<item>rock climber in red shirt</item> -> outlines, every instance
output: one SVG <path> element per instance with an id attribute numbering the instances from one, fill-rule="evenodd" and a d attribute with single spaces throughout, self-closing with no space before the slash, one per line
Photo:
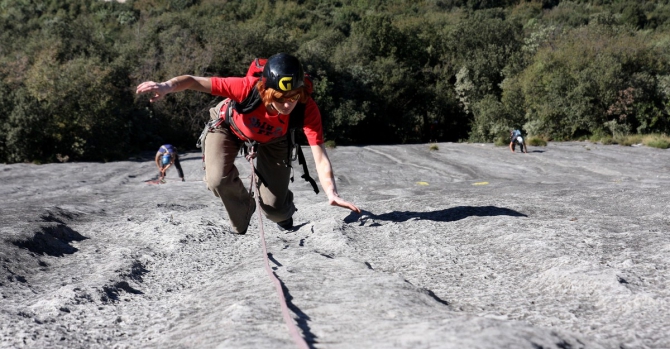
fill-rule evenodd
<path id="1" fill-rule="evenodd" d="M 161 83 L 150 81 L 143 82 L 137 88 L 136 93 L 149 93 L 151 102 L 155 102 L 167 94 L 187 90 L 195 90 L 227 98 L 210 111 L 211 119 L 219 122 L 206 133 L 204 144 L 205 178 L 208 189 L 221 199 L 228 214 L 234 231 L 239 234 L 246 233 L 256 203 L 242 182 L 234 162 L 237 154 L 245 143 L 257 141 L 257 170 L 261 179 L 259 187 L 261 209 L 268 218 L 284 229 L 290 229 L 294 226 L 292 216 L 296 210 L 293 200 L 293 193 L 288 189 L 291 170 L 287 133 L 289 126 L 289 117 L 297 106 L 304 109 L 302 128 L 306 136 L 312 152 L 320 183 L 327 196 L 330 205 L 342 207 L 360 213 L 360 209 L 354 204 L 343 199 L 338 194 L 331 164 L 324 145 L 321 115 L 317 105 L 309 94 L 302 65 L 296 57 L 281 52 L 267 59 L 260 76 L 248 75 L 244 77 L 202 77 L 187 75 L 178 76 Z M 244 104 L 246 108 L 229 108 L 231 102 Z M 255 97 L 257 103 L 244 103 Z"/>

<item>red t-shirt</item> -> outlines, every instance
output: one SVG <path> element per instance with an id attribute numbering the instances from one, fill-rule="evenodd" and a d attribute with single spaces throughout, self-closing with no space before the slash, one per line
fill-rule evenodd
<path id="1" fill-rule="evenodd" d="M 280 114 L 276 115 L 268 114 L 265 107 L 261 102 L 261 105 L 248 114 L 238 114 L 234 109 L 232 117 L 235 124 L 244 135 L 240 135 L 232 128 L 230 129 L 242 139 L 248 138 L 263 143 L 285 135 L 288 129 L 289 115 Z M 259 78 L 251 76 L 245 77 L 230 77 L 226 78 L 214 77 L 211 78 L 212 94 L 229 98 L 237 102 L 241 102 L 249 95 L 256 84 Z M 310 97 L 306 103 L 303 129 L 308 141 L 309 145 L 319 145 L 324 142 L 320 111 L 314 100 Z M 225 103 L 219 113 L 222 117 L 225 114 Z"/>

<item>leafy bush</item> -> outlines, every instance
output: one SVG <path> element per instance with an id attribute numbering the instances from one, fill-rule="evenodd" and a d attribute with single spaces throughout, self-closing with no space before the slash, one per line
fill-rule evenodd
<path id="1" fill-rule="evenodd" d="M 332 140 L 327 140 L 324 142 L 324 146 L 329 149 L 333 149 L 336 148 L 336 142 Z"/>
<path id="2" fill-rule="evenodd" d="M 647 146 L 662 149 L 666 149 L 670 148 L 670 139 L 667 135 L 663 134 L 664 135 L 652 135 L 646 136 L 642 138 L 642 143 Z"/>
<path id="3" fill-rule="evenodd" d="M 254 57 L 267 57 L 278 52 L 294 52 L 314 79 L 315 98 L 322 114 L 325 137 L 339 144 L 417 143 L 466 140 L 507 144 L 508 129 L 519 128 L 548 140 L 589 139 L 593 141 L 629 143 L 634 135 L 670 133 L 670 4 L 666 1 L 507 0 L 385 1 L 300 1 L 130 0 L 126 2 L 74 0 L 3 1 L 0 24 L 0 162 L 105 161 L 118 159 L 169 142 L 183 149 L 191 149 L 209 115 L 209 111 L 221 98 L 192 91 L 169 95 L 158 103 L 149 104 L 146 96 L 133 95 L 134 87 L 146 80 L 163 81 L 177 75 L 242 76 Z"/>
<path id="4" fill-rule="evenodd" d="M 657 139 L 647 142 L 645 145 L 652 147 L 663 149 L 668 149 L 670 146 L 670 141 L 662 139 Z"/>
<path id="5" fill-rule="evenodd" d="M 605 136 L 599 139 L 600 143 L 604 145 L 618 144 L 616 140 L 612 137 L 610 136 Z"/>
<path id="6" fill-rule="evenodd" d="M 501 136 L 495 138 L 494 143 L 495 146 L 507 146 L 509 143 L 509 139 L 505 137 Z"/>
<path id="7" fill-rule="evenodd" d="M 619 145 L 626 146 L 631 146 L 637 144 L 641 144 L 642 142 L 643 136 L 641 135 L 632 135 L 628 136 L 622 137 L 617 137 L 616 141 Z"/>
<path id="8" fill-rule="evenodd" d="M 544 139 L 540 137 L 529 137 L 527 141 L 529 146 L 547 146 L 547 141 Z"/>

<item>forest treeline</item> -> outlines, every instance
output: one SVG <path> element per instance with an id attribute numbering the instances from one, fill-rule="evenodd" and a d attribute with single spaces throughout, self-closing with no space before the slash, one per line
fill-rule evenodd
<path id="1" fill-rule="evenodd" d="M 386 144 L 437 141 L 492 141 L 507 134 L 510 128 L 521 128 L 527 134 L 551 140 L 566 140 L 597 135 L 668 133 L 670 121 L 670 0 L 651 1 L 629 0 L 303 0 L 294 1 L 240 0 L 129 0 L 124 3 L 90 0 L 0 0 L 0 162 L 105 161 L 123 159 L 139 151 L 154 150 L 167 141 L 183 149 L 192 149 L 211 109 L 221 98 L 191 91 L 170 95 L 160 102 L 149 104 L 147 96 L 136 96 L 133 89 L 144 80 L 162 81 L 177 75 L 242 76 L 255 57 L 267 57 L 280 51 L 297 55 L 315 81 L 315 98 L 322 112 L 326 138 L 340 144 Z"/>

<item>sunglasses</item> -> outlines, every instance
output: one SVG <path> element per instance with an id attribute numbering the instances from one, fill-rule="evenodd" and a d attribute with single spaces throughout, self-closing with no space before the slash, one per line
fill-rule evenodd
<path id="1" fill-rule="evenodd" d="M 275 101 L 279 103 L 291 102 L 295 102 L 299 100 L 300 98 L 300 94 L 298 94 L 288 97 L 278 97 L 280 98 L 274 97 L 274 99 Z"/>

